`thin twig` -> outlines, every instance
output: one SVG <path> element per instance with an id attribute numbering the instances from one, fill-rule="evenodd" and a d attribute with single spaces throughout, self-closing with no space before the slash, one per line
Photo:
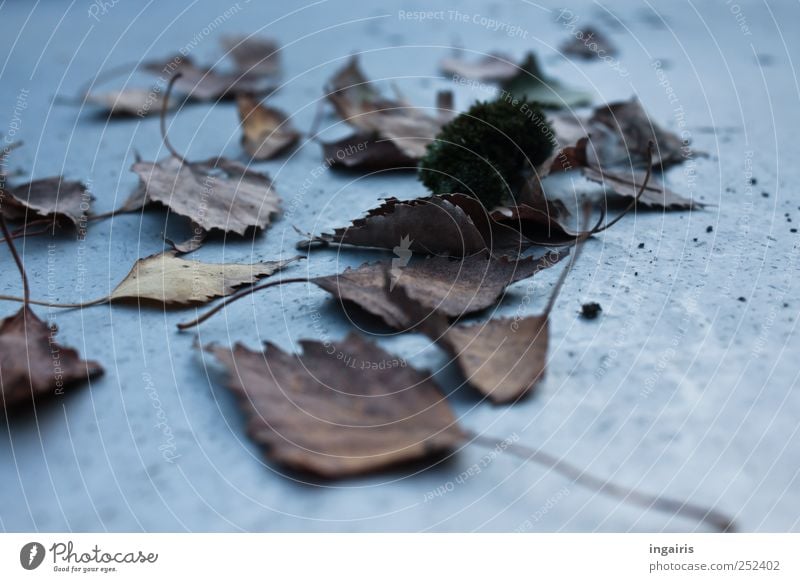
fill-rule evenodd
<path id="1" fill-rule="evenodd" d="M 246 289 L 228 297 L 222 302 L 210 309 L 194 320 L 187 322 L 177 324 L 178 329 L 182 331 L 196 326 L 205 321 L 218 312 L 224 309 L 231 303 L 241 298 L 261 290 L 271 287 L 288 283 L 308 283 L 311 281 L 306 278 L 292 278 L 275 281 L 271 281 L 267 283 Z"/>
<path id="2" fill-rule="evenodd" d="M 166 118 L 168 106 L 174 84 L 183 74 L 179 72 L 174 75 L 171 78 L 166 89 L 160 115 L 160 128 L 163 142 L 165 147 L 171 154 L 173 156 L 184 164 L 188 165 L 187 160 L 180 154 L 175 149 L 169 141 L 166 129 Z"/>
<path id="3" fill-rule="evenodd" d="M 0 227 L 17 266 L 21 276 L 23 287 L 23 296 L 22 301 L 25 307 L 30 303 L 30 291 L 27 277 L 22 260 L 18 253 L 11 234 L 9 230 L 2 212 L 0 212 Z"/>
<path id="4" fill-rule="evenodd" d="M 578 236 L 575 241 L 575 249 L 567 266 L 562 271 L 551 293 L 543 313 L 544 317 L 549 317 L 557 299 L 561 289 L 563 286 L 575 263 L 578 259 L 582 250 L 583 244 L 593 233 L 589 231 Z M 584 213 L 583 222 L 588 222 L 589 215 L 591 211 L 591 205 L 588 203 L 584 205 Z"/>
<path id="5" fill-rule="evenodd" d="M 696 520 L 710 525 L 721 532 L 732 532 L 736 530 L 732 519 L 716 510 L 661 496 L 644 493 L 634 489 L 612 483 L 605 479 L 593 475 L 563 460 L 542 451 L 519 444 L 502 441 L 475 433 L 467 433 L 468 438 L 475 443 L 488 448 L 494 448 L 501 446 L 510 453 L 526 461 L 532 461 L 553 470 L 580 485 L 632 504 Z"/>
<path id="6" fill-rule="evenodd" d="M 645 191 L 650 179 L 652 172 L 653 149 L 654 145 L 651 140 L 648 145 L 648 164 L 646 174 L 643 182 L 638 193 L 628 206 L 616 217 L 610 222 L 601 228 L 595 229 L 594 234 L 604 231 L 611 227 L 615 224 L 631 211 L 636 205 Z M 602 176 L 602 170 L 600 170 Z"/>
<path id="7" fill-rule="evenodd" d="M 28 304 L 44 306 L 54 308 L 63 308 L 67 309 L 78 308 L 82 308 L 102 304 L 109 302 L 111 298 L 108 296 L 85 302 L 79 303 L 56 303 L 38 300 L 28 299 L 22 297 L 6 295 L 0 295 L 0 300 L 7 301 L 20 302 Z"/>

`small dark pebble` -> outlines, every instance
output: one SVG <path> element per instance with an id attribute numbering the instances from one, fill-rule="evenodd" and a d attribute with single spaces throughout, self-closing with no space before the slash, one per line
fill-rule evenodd
<path id="1" fill-rule="evenodd" d="M 797 233 L 797 228 L 792 228 L 791 227 L 790 232 L 795 233 Z"/>
<path id="2" fill-rule="evenodd" d="M 740 296 L 739 298 L 738 296 L 738 301 L 742 302 L 746 302 L 746 298 L 742 296 Z"/>
<path id="3" fill-rule="evenodd" d="M 643 249 L 645 246 L 645 244 L 643 243 L 639 243 L 638 247 L 639 249 Z"/>
<path id="4" fill-rule="evenodd" d="M 753 185 L 757 184 L 757 179 L 755 177 L 751 177 L 749 180 L 749 182 L 752 186 Z"/>
<path id="5" fill-rule="evenodd" d="M 713 231 L 713 227 L 712 226 L 708 226 L 706 229 L 707 234 L 708 233 L 711 233 Z"/>
<path id="6" fill-rule="evenodd" d="M 767 198 L 769 197 L 769 193 L 767 192 L 762 192 L 762 197 Z"/>
<path id="7" fill-rule="evenodd" d="M 602 310 L 602 308 L 599 303 L 594 302 L 590 302 L 582 305 L 581 316 L 585 319 L 591 320 L 596 319 Z"/>

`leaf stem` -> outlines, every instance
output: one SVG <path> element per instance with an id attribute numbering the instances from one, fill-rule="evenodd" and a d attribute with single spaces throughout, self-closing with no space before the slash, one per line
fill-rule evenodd
<path id="1" fill-rule="evenodd" d="M 648 145 L 648 163 L 645 177 L 639 191 L 635 197 L 630 203 L 618 216 L 601 228 L 595 228 L 592 232 L 593 235 L 608 229 L 618 222 L 632 210 L 636 205 L 645 191 L 651 177 L 652 172 L 653 150 L 654 145 L 651 140 Z M 597 168 L 601 175 L 605 177 L 603 171 Z"/>
<path id="2" fill-rule="evenodd" d="M 109 302 L 110 298 L 108 296 L 85 302 L 79 303 L 55 303 L 22 297 L 6 295 L 0 295 L 0 300 L 9 301 L 20 302 L 28 304 L 44 306 L 54 308 L 63 308 L 67 309 L 76 308 L 82 308 L 101 304 Z"/>
<path id="3" fill-rule="evenodd" d="M 196 326 L 205 321 L 218 312 L 227 307 L 230 303 L 263 289 L 288 283 L 308 283 L 312 281 L 307 278 L 290 278 L 276 281 L 271 281 L 258 286 L 250 287 L 226 298 L 224 301 L 213 307 L 192 321 L 177 324 L 178 329 L 182 331 Z"/>
<path id="4" fill-rule="evenodd" d="M 171 77 L 166 89 L 160 113 L 160 129 L 164 145 L 169 152 L 173 156 L 184 164 L 189 165 L 188 161 L 179 153 L 175 149 L 170 142 L 167 134 L 166 125 L 166 120 L 168 105 L 175 82 L 182 77 L 182 72 L 178 72 Z"/>
<path id="5" fill-rule="evenodd" d="M 18 268 L 21 276 L 23 287 L 23 291 L 24 295 L 22 301 L 25 307 L 30 303 L 30 291 L 27 277 L 22 260 L 18 253 L 11 234 L 9 230 L 2 212 L 0 212 L 0 227 L 11 253 Z"/>
<path id="6" fill-rule="evenodd" d="M 645 493 L 632 488 L 616 484 L 587 472 L 561 459 L 540 450 L 531 448 L 517 443 L 502 441 L 475 433 L 467 432 L 467 439 L 486 448 L 495 448 L 500 447 L 526 462 L 531 461 L 551 469 L 584 487 L 634 505 L 657 510 L 705 523 L 722 532 L 735 532 L 735 525 L 732 519 L 718 511 L 683 501 Z"/>
<path id="7" fill-rule="evenodd" d="M 575 241 L 575 249 L 568 264 L 562 271 L 551 293 L 543 313 L 544 317 L 549 317 L 561 290 L 575 263 L 579 258 L 584 242 L 592 235 L 592 231 L 588 231 L 578 236 Z M 588 202 L 584 207 L 584 222 L 588 221 L 589 215 L 591 211 L 591 206 Z"/>

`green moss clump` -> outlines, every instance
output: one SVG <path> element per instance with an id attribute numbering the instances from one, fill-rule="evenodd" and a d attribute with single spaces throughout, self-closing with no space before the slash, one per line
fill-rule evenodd
<path id="1" fill-rule="evenodd" d="M 479 102 L 444 126 L 420 163 L 419 179 L 435 194 L 460 192 L 474 196 L 490 209 L 513 197 L 526 172 L 546 160 L 554 150 L 554 138 L 551 128 L 537 104 L 505 94 L 503 98 L 490 102 Z"/>

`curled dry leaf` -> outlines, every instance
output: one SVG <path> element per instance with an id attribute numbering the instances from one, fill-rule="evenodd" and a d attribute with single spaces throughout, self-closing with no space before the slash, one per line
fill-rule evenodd
<path id="1" fill-rule="evenodd" d="M 544 108 L 551 108 L 556 109 L 577 107 L 590 104 L 592 99 L 592 95 L 584 91 L 572 88 L 563 84 L 554 78 L 546 76 L 541 69 L 534 53 L 530 52 L 517 68 L 517 74 L 501 83 L 500 88 L 508 94 L 518 97 L 524 97 L 531 101 L 536 101 Z"/>
<path id="2" fill-rule="evenodd" d="M 459 257 L 488 252 L 498 255 L 510 254 L 515 255 L 532 244 L 547 244 L 559 246 L 574 240 L 577 234 L 570 232 L 556 220 L 553 206 L 536 207 L 524 205 L 499 209 L 490 213 L 473 197 L 461 194 L 445 194 L 405 201 L 389 198 L 380 206 L 369 211 L 364 218 L 354 220 L 351 226 L 336 229 L 331 233 L 321 234 L 312 241 L 392 250 L 404 238 L 409 239 L 409 250 L 435 255 Z"/>
<path id="3" fill-rule="evenodd" d="M 6 190 L 2 191 L 6 196 L 3 201 L 2 212 L 6 219 L 13 221 L 24 221 L 28 222 L 34 219 L 47 218 L 64 219 L 78 226 L 85 220 L 93 198 L 85 185 L 79 182 L 66 180 L 62 177 L 53 177 L 35 181 Z"/>
<path id="4" fill-rule="evenodd" d="M 4 216 L 0 213 L 0 229 L 20 274 L 23 288 L 23 307 L 14 315 L 0 321 L 0 396 L 3 408 L 7 411 L 17 405 L 35 403 L 38 399 L 64 393 L 64 387 L 102 373 L 102 367 L 94 361 L 83 361 L 76 350 L 59 345 L 55 340 L 57 328 L 48 326 L 29 309 L 30 289 L 22 260 L 15 247 Z M 0 162 L 0 175 L 2 172 L 2 162 Z"/>
<path id="5" fill-rule="evenodd" d="M 447 57 L 440 62 L 440 69 L 445 73 L 457 77 L 487 83 L 508 81 L 516 76 L 520 71 L 519 66 L 510 60 L 508 56 L 497 54 L 490 54 L 473 61 L 468 61 L 459 56 Z"/>
<path id="6" fill-rule="evenodd" d="M 234 62 L 237 70 L 241 73 L 276 77 L 280 72 L 280 56 L 278 44 L 271 39 L 253 36 L 229 35 L 221 38 L 221 43 L 226 53 Z"/>
<path id="7" fill-rule="evenodd" d="M 166 305 L 182 305 L 206 303 L 212 299 L 232 294 L 239 287 L 253 283 L 278 271 L 302 257 L 295 257 L 281 261 L 258 262 L 250 264 L 228 263 L 216 264 L 183 259 L 174 252 L 165 252 L 137 260 L 129 273 L 110 295 L 110 300 L 127 300 L 134 299 L 154 301 Z"/>
<path id="8" fill-rule="evenodd" d="M 173 101 L 168 104 L 159 89 L 153 88 L 140 88 L 133 87 L 100 93 L 86 93 L 85 102 L 102 108 L 112 116 L 136 116 L 140 117 L 159 112 L 163 108 L 171 109 L 174 105 Z"/>
<path id="9" fill-rule="evenodd" d="M 255 160 L 268 160 L 276 156 L 297 143 L 301 136 L 294 128 L 284 113 L 274 108 L 263 105 L 253 95 L 238 95 L 237 100 L 238 111 L 243 131 L 241 142 L 246 152 Z"/>
<path id="10" fill-rule="evenodd" d="M 142 203 L 159 202 L 178 215 L 186 217 L 206 231 L 219 230 L 244 235 L 248 228 L 264 229 L 270 224 L 272 215 L 278 212 L 280 200 L 276 193 L 271 180 L 267 175 L 251 170 L 236 162 L 221 157 L 199 162 L 186 162 L 172 155 L 158 162 L 136 162 L 131 169 L 139 176 L 141 183 L 123 207 L 129 211 Z"/>
<path id="11" fill-rule="evenodd" d="M 585 167 L 582 171 L 583 175 L 589 180 L 600 184 L 605 188 L 624 198 L 636 198 L 645 182 L 646 172 L 640 170 L 630 171 L 618 171 L 614 172 L 602 171 L 592 167 Z M 649 180 L 639 198 L 639 203 L 648 207 L 662 208 L 666 210 L 683 210 L 701 208 L 705 205 L 683 196 L 662 185 Z"/>
<path id="12" fill-rule="evenodd" d="M 403 286 L 398 286 L 388 294 L 409 320 L 416 323 L 416 327 L 449 353 L 456 363 L 468 384 L 495 403 L 514 402 L 528 393 L 544 376 L 547 356 L 549 335 L 548 314 L 510 318 L 495 318 L 482 323 L 468 324 L 452 324 L 440 311 L 427 309 L 419 301 L 411 299 Z"/>
<path id="13" fill-rule="evenodd" d="M 549 332 L 549 321 L 546 314 L 521 318 L 499 318 L 476 324 L 447 327 L 442 337 L 445 346 L 456 360 L 461 372 L 469 384 L 497 404 L 514 402 L 527 394 L 544 376 L 548 350 Z"/>
<path id="14" fill-rule="evenodd" d="M 663 129 L 651 121 L 638 99 L 634 98 L 628 101 L 615 102 L 596 108 L 586 124 L 587 130 L 590 135 L 590 150 L 597 162 L 592 164 L 607 170 L 616 166 L 629 167 L 643 167 L 650 159 L 648 152 L 648 144 L 652 141 L 655 145 L 652 157 L 652 165 L 664 167 L 682 163 L 691 157 L 693 151 L 674 133 Z"/>
<path id="15" fill-rule="evenodd" d="M 422 459 L 451 450 L 463 442 L 465 437 L 441 392 L 428 376 L 408 366 L 401 360 L 352 333 L 342 341 L 327 343 L 301 341 L 302 354 L 289 354 L 268 343 L 264 352 L 254 352 L 238 344 L 232 349 L 213 346 L 205 348 L 217 357 L 227 370 L 228 386 L 237 394 L 248 419 L 248 431 L 253 439 L 266 447 L 269 458 L 293 469 L 311 472 L 327 478 L 340 478 L 374 471 L 409 461 Z"/>
<path id="16" fill-rule="evenodd" d="M 355 133 L 338 141 L 321 143 L 326 164 L 331 167 L 341 167 L 351 169 L 374 170 L 401 169 L 417 169 L 417 160 L 409 156 L 396 147 L 390 140 L 374 138 L 372 135 Z"/>
<path id="17" fill-rule="evenodd" d="M 613 102 L 595 108 L 589 118 L 582 118 L 570 113 L 556 113 L 548 116 L 559 144 L 565 149 L 569 146 L 580 146 L 580 138 L 588 138 L 588 143 L 583 144 L 587 165 L 602 168 L 606 170 L 635 167 L 644 169 L 651 159 L 648 149 L 651 140 L 655 145 L 652 155 L 652 165 L 666 168 L 683 162 L 697 154 L 673 132 L 662 128 L 652 121 L 636 97 L 626 101 Z"/>
<path id="18" fill-rule="evenodd" d="M 103 368 L 96 362 L 82 360 L 78 352 L 71 348 L 62 346 L 55 342 L 56 326 L 49 327 L 26 306 L 13 315 L 0 321 L 0 391 L 2 395 L 3 409 L 8 410 L 19 405 L 32 404 L 40 399 L 62 394 L 65 387 L 88 379 L 103 373 Z"/>
<path id="19" fill-rule="evenodd" d="M 384 320 L 388 325 L 397 329 L 404 329 L 409 324 L 403 312 L 387 294 L 385 278 L 387 271 L 391 273 L 393 284 L 402 286 L 408 296 L 429 310 L 434 310 L 448 317 L 458 318 L 487 308 L 497 303 L 509 285 L 532 276 L 536 273 L 555 264 L 563 258 L 564 253 L 552 252 L 538 259 L 530 257 L 516 261 L 500 258 L 487 258 L 475 255 L 461 260 L 452 260 L 442 257 L 435 257 L 413 262 L 403 267 L 394 265 L 389 261 L 365 264 L 355 269 L 347 269 L 340 274 L 315 278 L 310 280 L 342 301 L 349 301 Z"/>
<path id="20" fill-rule="evenodd" d="M 274 90 L 274 81 L 269 77 L 254 71 L 247 72 L 237 71 L 227 73 L 196 65 L 189 57 L 177 55 L 168 60 L 143 63 L 140 69 L 146 72 L 161 77 L 179 74 L 180 76 L 175 83 L 175 89 L 197 101 L 212 101 L 232 98 L 241 93 L 260 95 L 268 94 Z"/>
<path id="21" fill-rule="evenodd" d="M 359 134 L 381 138 L 389 141 L 404 155 L 417 161 L 424 156 L 427 145 L 433 141 L 441 128 L 452 116 L 452 99 L 441 95 L 437 99 L 437 114 L 433 117 L 421 109 L 415 108 L 401 98 L 396 100 L 384 98 L 371 82 L 365 76 L 359 67 L 358 58 L 354 55 L 343 68 L 336 73 L 326 86 L 327 99 L 331 102 L 340 117 L 355 128 Z M 365 154 L 371 158 L 373 164 L 377 164 L 374 154 Z"/>

